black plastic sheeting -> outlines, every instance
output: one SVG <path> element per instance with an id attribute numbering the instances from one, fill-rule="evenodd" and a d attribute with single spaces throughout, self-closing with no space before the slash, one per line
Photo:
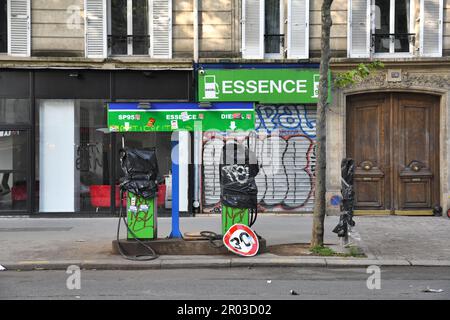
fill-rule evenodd
<path id="1" fill-rule="evenodd" d="M 219 166 L 220 174 L 221 198 L 222 204 L 229 207 L 255 209 L 257 208 L 257 195 L 258 191 L 255 179 L 259 171 L 259 167 L 257 161 L 255 152 L 249 150 L 248 146 L 233 141 L 225 144 L 222 150 L 221 161 Z"/>
<path id="2" fill-rule="evenodd" d="M 135 149 L 127 148 L 120 151 L 120 159 L 121 167 L 125 175 L 121 180 L 120 186 L 123 191 L 127 191 L 142 197 L 146 199 L 150 198 L 154 198 L 157 193 L 157 184 L 161 179 L 159 172 L 155 148 L 141 149 Z"/>
<path id="3" fill-rule="evenodd" d="M 354 185 L 355 163 L 353 159 L 346 158 L 341 161 L 341 192 L 342 196 L 340 220 L 338 224 L 333 230 L 334 233 L 337 233 L 338 237 L 347 237 L 349 228 L 355 226 L 355 223 L 353 219 L 354 201 L 355 198 Z"/>

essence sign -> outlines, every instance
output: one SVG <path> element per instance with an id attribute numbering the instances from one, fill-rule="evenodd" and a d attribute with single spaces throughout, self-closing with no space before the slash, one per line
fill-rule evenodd
<path id="1" fill-rule="evenodd" d="M 316 104 L 318 101 L 319 73 L 319 69 L 207 69 L 202 73 L 198 73 L 198 95 L 199 101 L 209 102 L 218 101 L 222 102 L 241 101 L 249 101 L 263 103 L 305 103 Z"/>

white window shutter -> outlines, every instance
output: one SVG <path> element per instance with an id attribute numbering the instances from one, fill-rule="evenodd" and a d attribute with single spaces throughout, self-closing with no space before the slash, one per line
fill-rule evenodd
<path id="1" fill-rule="evenodd" d="M 421 56 L 430 57 L 442 57 L 443 25 L 443 0 L 421 0 L 420 17 L 420 52 Z"/>
<path id="2" fill-rule="evenodd" d="M 150 51 L 153 58 L 172 58 L 172 0 L 153 0 L 151 5 L 150 44 Z"/>
<path id="3" fill-rule="evenodd" d="M 24 56 L 26 57 L 31 55 L 31 19 L 30 0 L 10 0 L 7 5 L 8 17 L 8 53 L 13 56 Z"/>
<path id="4" fill-rule="evenodd" d="M 264 0 L 242 0 L 242 15 L 243 19 L 242 24 L 242 54 L 243 58 L 254 59 L 264 59 Z"/>
<path id="5" fill-rule="evenodd" d="M 290 59 L 308 59 L 309 55 L 309 0 L 288 0 L 288 14 L 287 37 L 287 57 Z"/>
<path id="6" fill-rule="evenodd" d="M 91 58 L 106 58 L 107 54 L 107 31 L 106 24 L 107 20 L 106 7 L 106 0 L 85 0 L 85 56 Z"/>
<path id="7" fill-rule="evenodd" d="M 348 55 L 352 58 L 370 58 L 370 52 L 371 43 L 370 34 L 370 0 L 349 0 L 348 6 L 349 10 L 348 19 Z"/>

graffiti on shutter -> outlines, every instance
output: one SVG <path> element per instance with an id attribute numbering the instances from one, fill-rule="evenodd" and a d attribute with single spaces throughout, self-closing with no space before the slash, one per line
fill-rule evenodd
<path id="1" fill-rule="evenodd" d="M 256 131 L 258 135 L 256 149 L 261 170 L 256 178 L 258 189 L 259 212 L 311 212 L 313 208 L 314 172 L 315 160 L 315 126 L 316 110 L 315 106 L 292 105 L 280 106 L 263 105 L 256 108 Z M 227 135 L 222 132 L 205 132 L 203 136 L 203 212 L 217 212 L 220 205 L 219 164 L 222 147 L 227 139 L 235 139 L 235 136 Z M 247 138 L 241 136 L 240 143 L 247 143 Z"/>

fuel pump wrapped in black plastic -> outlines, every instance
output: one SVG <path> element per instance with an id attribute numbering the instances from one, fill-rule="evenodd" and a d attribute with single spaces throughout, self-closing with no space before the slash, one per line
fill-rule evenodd
<path id="1" fill-rule="evenodd" d="M 342 196 L 341 211 L 340 219 L 338 224 L 333 230 L 333 232 L 338 234 L 338 237 L 347 237 L 348 233 L 349 227 L 353 227 L 355 224 L 353 217 L 354 202 L 355 198 L 354 185 L 355 163 L 353 159 L 348 158 L 344 158 L 341 163 L 341 192 Z"/>
<path id="2" fill-rule="evenodd" d="M 255 179 L 259 171 L 255 153 L 249 150 L 249 148 L 245 145 L 234 142 L 227 142 L 222 149 L 221 162 L 219 167 L 220 173 L 221 199 L 223 205 L 236 208 L 241 208 L 256 209 L 257 205 L 257 194 L 258 192 Z"/>
<path id="3" fill-rule="evenodd" d="M 154 198 L 157 193 L 157 185 L 160 178 L 155 148 L 137 149 L 126 148 L 121 150 L 120 160 L 122 169 L 125 175 L 121 180 L 120 186 L 123 191 L 127 191 L 146 199 L 150 198 Z"/>

